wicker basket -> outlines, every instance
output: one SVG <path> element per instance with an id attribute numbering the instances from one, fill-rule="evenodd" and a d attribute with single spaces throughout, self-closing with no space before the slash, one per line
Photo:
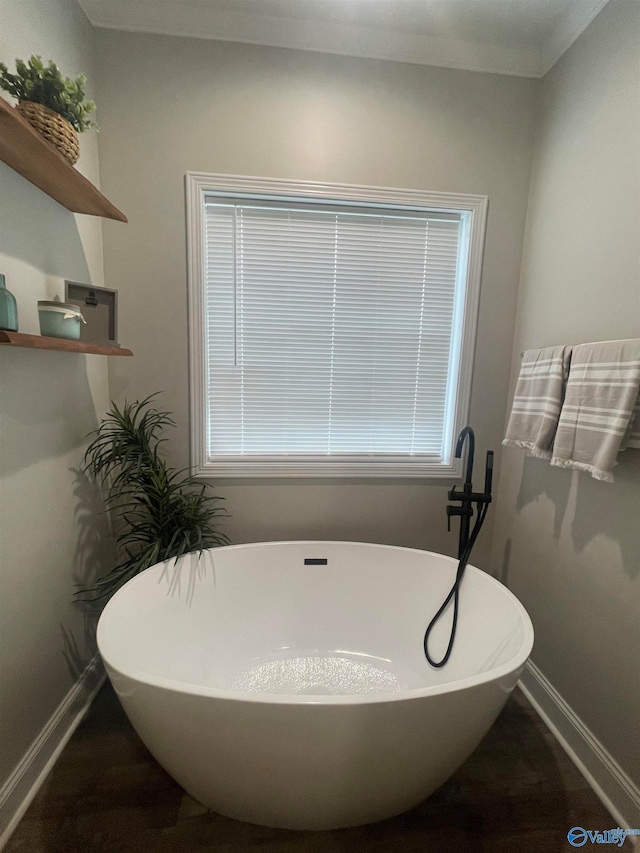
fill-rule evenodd
<path id="1" fill-rule="evenodd" d="M 79 146 L 77 133 L 70 123 L 60 115 L 47 107 L 38 103 L 20 100 L 16 108 L 27 121 L 73 165 L 79 159 Z"/>

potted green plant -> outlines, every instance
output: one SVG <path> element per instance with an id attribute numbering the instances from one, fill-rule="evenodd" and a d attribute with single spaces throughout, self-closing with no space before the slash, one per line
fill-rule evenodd
<path id="1" fill-rule="evenodd" d="M 216 521 L 227 512 L 217 504 L 223 499 L 207 493 L 207 486 L 184 471 L 169 467 L 161 455 L 162 431 L 175 423 L 170 413 L 158 410 L 152 405 L 154 394 L 140 402 L 124 403 L 121 409 L 113 402 L 107 415 L 95 432 L 85 455 L 85 473 L 101 488 L 107 509 L 112 515 L 115 524 L 119 561 L 115 567 L 93 585 L 79 589 L 76 595 L 83 601 L 96 601 L 108 598 L 129 579 L 154 564 L 189 553 L 229 543 L 228 537 L 217 529 Z"/>
<path id="2" fill-rule="evenodd" d="M 0 87 L 19 100 L 17 110 L 73 165 L 79 157 L 78 132 L 99 128 L 88 116 L 97 108 L 93 101 L 85 99 L 86 76 L 82 74 L 75 78 L 64 78 L 56 64 L 50 60 L 45 64 L 39 56 L 32 55 L 28 62 L 16 59 L 16 74 L 10 73 L 6 65 L 0 62 Z"/>

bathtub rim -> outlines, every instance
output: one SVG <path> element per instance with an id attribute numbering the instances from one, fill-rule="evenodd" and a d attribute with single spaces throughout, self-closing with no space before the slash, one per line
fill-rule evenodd
<path id="1" fill-rule="evenodd" d="M 106 613 L 131 584 L 138 582 L 145 574 L 174 559 L 155 564 L 127 581 L 108 601 L 99 617 L 96 634 L 97 647 L 106 669 L 138 683 L 189 695 L 238 702 L 249 702 L 267 704 L 329 706 L 344 705 L 358 705 L 396 702 L 429 697 L 460 691 L 496 681 L 523 668 L 532 651 L 534 640 L 534 630 L 529 614 L 514 593 L 494 577 L 478 567 L 468 564 L 466 570 L 480 574 L 502 592 L 514 605 L 522 621 L 524 636 L 520 649 L 504 664 L 479 674 L 431 686 L 389 693 L 357 694 L 285 694 L 249 692 L 213 687 L 192 682 L 167 678 L 133 668 L 124 670 L 110 663 L 101 648 L 101 625 Z M 332 545 L 356 545 L 437 557 L 457 566 L 458 559 L 440 553 L 422 549 L 347 540 L 274 540 L 225 546 L 209 549 L 215 552 L 280 545 L 303 545 L 307 546 Z"/>

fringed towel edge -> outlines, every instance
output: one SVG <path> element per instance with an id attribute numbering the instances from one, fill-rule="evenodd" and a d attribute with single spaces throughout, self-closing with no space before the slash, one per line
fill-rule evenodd
<path id="1" fill-rule="evenodd" d="M 601 481 L 612 483 L 614 482 L 614 478 L 611 472 L 589 464 L 559 457 L 552 456 L 550 462 L 552 466 L 588 472 L 594 478 Z"/>
<path id="2" fill-rule="evenodd" d="M 545 450 L 538 447 L 531 442 L 505 438 L 502 442 L 502 445 L 524 450 L 528 456 L 543 459 L 549 461 L 552 455 L 550 450 Z"/>

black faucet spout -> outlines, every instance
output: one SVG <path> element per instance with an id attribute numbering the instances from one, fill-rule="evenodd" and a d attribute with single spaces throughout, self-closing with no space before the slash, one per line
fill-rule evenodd
<path id="1" fill-rule="evenodd" d="M 455 458 L 461 458 L 465 441 L 468 437 L 469 446 L 468 450 L 465 481 L 464 487 L 465 491 L 472 491 L 472 478 L 475 449 L 475 435 L 473 429 L 469 426 L 465 426 L 459 434 L 456 446 L 455 453 Z"/>

